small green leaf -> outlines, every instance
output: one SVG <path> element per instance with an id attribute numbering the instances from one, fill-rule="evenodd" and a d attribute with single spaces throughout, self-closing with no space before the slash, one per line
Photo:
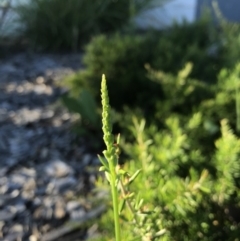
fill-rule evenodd
<path id="1" fill-rule="evenodd" d="M 116 178 L 115 183 L 115 187 L 117 187 L 119 182 L 119 178 Z"/>
<path id="2" fill-rule="evenodd" d="M 98 156 L 98 157 L 100 161 L 107 171 L 109 171 L 109 165 L 106 159 L 102 157 L 99 155 Z"/>
<path id="3" fill-rule="evenodd" d="M 211 192 L 210 189 L 202 186 L 199 186 L 199 188 L 202 192 L 209 193 Z"/>
<path id="4" fill-rule="evenodd" d="M 122 199 L 119 204 L 119 215 L 120 215 L 125 205 L 126 200 L 124 199 Z"/>
<path id="5" fill-rule="evenodd" d="M 109 183 L 111 183 L 111 177 L 109 173 L 107 172 L 105 172 L 105 175 Z"/>
<path id="6" fill-rule="evenodd" d="M 121 169 L 118 171 L 118 174 L 121 176 L 129 175 L 128 174 L 125 170 Z"/>
<path id="7" fill-rule="evenodd" d="M 121 144 L 120 143 L 120 132 L 117 136 L 117 145 Z"/>
<path id="8" fill-rule="evenodd" d="M 103 153 L 106 159 L 110 158 L 110 156 L 108 154 L 107 150 L 104 150 Z"/>
<path id="9" fill-rule="evenodd" d="M 142 170 L 140 169 L 136 171 L 129 180 L 129 184 L 130 184 L 135 180 Z"/>
<path id="10" fill-rule="evenodd" d="M 142 207 L 144 200 L 142 199 L 140 199 L 139 202 L 136 202 L 135 207 L 136 210 L 138 210 Z"/>
<path id="11" fill-rule="evenodd" d="M 132 198 L 135 194 L 136 193 L 131 193 L 127 194 L 124 198 L 124 199 L 128 199 Z"/>
<path id="12" fill-rule="evenodd" d="M 179 205 L 176 204 L 176 208 L 181 215 L 185 216 L 186 214 L 185 210 Z"/>
<path id="13" fill-rule="evenodd" d="M 99 171 L 104 171 L 108 172 L 108 171 L 105 166 L 101 166 L 99 169 Z"/>

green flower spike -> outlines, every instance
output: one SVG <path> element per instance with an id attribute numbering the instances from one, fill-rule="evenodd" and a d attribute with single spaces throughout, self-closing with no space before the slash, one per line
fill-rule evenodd
<path id="1" fill-rule="evenodd" d="M 115 241 L 121 241 L 120 230 L 119 210 L 118 197 L 118 190 L 117 188 L 119 180 L 117 172 L 118 160 L 118 147 L 114 143 L 114 137 L 112 133 L 111 108 L 110 107 L 107 87 L 105 75 L 102 75 L 101 89 L 102 105 L 102 121 L 103 139 L 106 145 L 107 149 L 103 153 L 106 159 L 99 157 L 100 160 L 103 165 L 104 166 L 99 169 L 105 171 L 106 176 L 110 184 L 113 204 L 114 219 L 115 227 Z M 119 138 L 117 142 L 119 143 Z"/>

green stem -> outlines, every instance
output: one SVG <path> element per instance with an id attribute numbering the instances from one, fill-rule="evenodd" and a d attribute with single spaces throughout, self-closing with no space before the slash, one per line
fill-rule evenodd
<path id="1" fill-rule="evenodd" d="M 117 181 L 117 176 L 115 167 L 111 161 L 109 164 L 110 173 L 111 177 L 111 183 L 110 181 L 111 187 L 112 198 L 113 204 L 114 221 L 115 225 L 115 240 L 117 241 L 121 241 L 120 224 L 119 210 L 118 205 L 118 198 Z"/>

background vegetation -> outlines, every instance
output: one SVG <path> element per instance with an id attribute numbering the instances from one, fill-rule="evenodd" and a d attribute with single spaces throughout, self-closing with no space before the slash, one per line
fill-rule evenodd
<path id="1" fill-rule="evenodd" d="M 100 84 L 102 72 L 107 75 L 110 103 L 113 108 L 112 117 L 115 133 L 121 132 L 123 138 L 120 144 L 122 151 L 121 165 L 131 174 L 140 168 L 142 172 L 128 190 L 136 194 L 130 198 L 130 202 L 139 204 L 134 206 L 137 215 L 138 225 L 134 223 L 132 217 L 127 210 L 123 211 L 121 222 L 124 231 L 122 240 L 143 240 L 138 234 L 144 234 L 145 240 L 175 240 L 238 241 L 240 236 L 240 198 L 239 194 L 240 180 L 240 142 L 239 138 L 240 124 L 239 80 L 240 72 L 240 36 L 239 25 L 225 22 L 217 27 L 205 20 L 190 24 L 175 25 L 168 29 L 160 31 L 139 32 L 130 24 L 132 16 L 143 9 L 149 1 L 139 1 L 140 5 L 133 4 L 128 0 L 114 1 L 108 0 L 92 2 L 88 0 L 34 0 L 28 5 L 22 5 L 17 8 L 21 22 L 25 25 L 24 35 L 35 48 L 49 50 L 77 50 L 85 44 L 84 69 L 64 80 L 63 84 L 69 88 L 69 92 L 61 99 L 71 112 L 77 112 L 81 117 L 81 123 L 77 123 L 77 127 L 82 129 L 99 152 L 101 143 L 100 102 Z M 113 225 L 110 198 L 105 196 L 103 201 L 109 205 L 109 211 L 98 220 L 100 234 L 95 240 L 110 240 L 113 235 Z M 100 176 L 95 190 L 105 189 L 105 180 Z"/>
<path id="2" fill-rule="evenodd" d="M 72 76 L 68 77 L 65 81 L 70 88 L 69 94 L 63 98 L 63 102 L 71 109 L 74 100 L 82 104 L 82 91 L 88 91 L 98 107 L 100 103 L 100 74 L 105 73 L 107 77 L 111 104 L 114 109 L 113 116 L 115 132 L 120 131 L 124 139 L 121 144 L 123 152 L 121 162 L 131 175 L 140 168 L 142 172 L 128 190 L 136 194 L 131 199 L 131 203 L 139 203 L 139 200 L 144 200 L 141 208 L 135 206 L 139 221 L 138 226 L 127 210 L 122 214 L 123 236 L 123 240 L 144 240 L 137 235 L 144 233 L 145 240 L 238 240 L 240 234 L 239 230 L 240 218 L 238 214 L 240 209 L 239 188 L 239 144 L 237 123 L 239 110 L 237 106 L 239 82 L 239 56 L 233 48 L 239 49 L 239 27 L 229 25 L 227 28 L 220 29 L 212 28 L 210 22 L 201 21 L 193 24 L 176 25 L 167 30 L 158 32 L 152 31 L 145 34 L 114 34 L 110 36 L 101 35 L 93 39 L 86 47 L 86 53 L 84 59 L 85 69 Z M 111 210 L 101 218 L 100 227 L 102 234 L 96 240 L 110 240 L 113 235 L 113 227 L 108 223 L 112 215 Z M 83 115 L 89 125 L 97 128 L 87 115 Z M 99 189 L 104 188 L 104 183 L 99 182 Z M 159 235 L 159 230 L 166 230 Z"/>
<path id="3" fill-rule="evenodd" d="M 138 13 L 149 5 L 150 1 L 148 0 L 135 1 L 123 0 L 119 1 L 105 0 L 94 1 L 84 0 L 70 0 L 66 1 L 60 0 L 32 0 L 27 3 L 19 4 L 16 10 L 24 27 L 24 36 L 28 38 L 35 48 L 40 48 L 46 50 L 78 50 L 84 44 L 93 36 L 100 33 L 110 33 L 121 29 L 129 23 L 134 13 Z"/>

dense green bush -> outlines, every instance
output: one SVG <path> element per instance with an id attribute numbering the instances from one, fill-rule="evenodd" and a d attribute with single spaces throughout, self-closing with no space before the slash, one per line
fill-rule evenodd
<path id="1" fill-rule="evenodd" d="M 126 0 L 117 1 L 107 0 L 89 1 L 91 0 L 31 0 L 30 2 L 19 5 L 16 9 L 20 16 L 20 21 L 26 26 L 24 34 L 38 47 L 52 50 L 67 49 L 75 50 L 82 44 L 89 40 L 94 35 L 102 32 L 107 33 L 115 31 L 120 29 L 127 24 L 132 16 L 131 7 L 132 1 Z M 139 4 L 135 4 L 135 9 L 136 13 L 146 7 L 149 1 L 150 0 L 143 0 Z"/>
<path id="2" fill-rule="evenodd" d="M 214 96 L 214 90 L 213 85 L 210 85 L 204 82 L 190 77 L 192 70 L 193 66 L 191 63 L 187 63 L 185 67 L 176 74 L 168 73 L 161 71 L 157 71 L 152 69 L 151 67 L 147 66 L 148 74 L 148 78 L 161 86 L 163 98 L 160 101 L 156 99 L 155 103 L 157 112 L 155 114 L 162 119 L 166 116 L 168 116 L 171 114 L 176 113 L 184 115 L 188 115 L 192 113 L 200 104 L 204 100 L 210 98 Z M 158 121 L 161 120 L 157 118 Z"/>
<path id="3" fill-rule="evenodd" d="M 206 99 L 201 103 L 200 110 L 204 115 L 206 120 L 210 121 L 215 126 L 220 119 L 227 118 L 231 127 L 236 131 L 237 120 L 236 97 L 236 91 L 239 87 L 239 63 L 235 69 L 228 70 L 224 68 L 220 73 L 218 77 L 218 83 L 214 87 L 214 98 Z"/>
<path id="4" fill-rule="evenodd" d="M 164 240 L 233 240 L 239 237 L 238 227 L 239 219 L 235 220 L 230 213 L 225 212 L 236 205 L 239 208 L 240 199 L 236 197 L 238 190 L 236 183 L 236 178 L 239 174 L 239 166 L 238 162 L 239 154 L 239 140 L 230 132 L 226 121 L 223 121 L 221 127 L 222 136 L 215 143 L 216 149 L 212 151 L 210 159 L 205 157 L 198 148 L 191 147 L 192 141 L 188 136 L 189 130 L 201 127 L 201 118 L 199 115 L 191 117 L 183 127 L 177 117 L 171 117 L 166 120 L 166 130 L 160 131 L 153 126 L 142 132 L 141 123 L 135 122 L 133 133 L 136 139 L 135 144 L 129 144 L 126 147 L 131 160 L 129 163 L 129 169 L 142 168 L 143 171 L 142 178 L 138 183 L 136 190 L 141 190 L 143 182 L 149 191 L 145 193 L 141 192 L 147 206 L 148 202 L 159 211 L 158 219 L 160 219 L 163 227 L 169 231 L 169 237 Z M 213 170 L 207 167 L 211 164 Z M 152 224 L 158 221 L 153 219 Z M 186 169 L 184 174 L 182 169 Z M 151 140 L 152 144 L 148 141 Z"/>
<path id="5" fill-rule="evenodd" d="M 86 67 L 85 69 L 70 77 L 66 81 L 70 87 L 70 91 L 73 96 L 78 95 L 82 88 L 90 89 L 94 96 L 94 97 L 99 99 L 100 82 L 99 77 L 103 72 L 108 76 L 109 82 L 108 86 L 110 91 L 110 97 L 112 100 L 113 107 L 119 110 L 123 107 L 123 95 L 125 105 L 133 106 L 137 104 L 145 103 L 146 104 L 154 98 L 148 98 L 151 92 L 151 96 L 160 94 L 159 91 L 158 85 L 148 80 L 146 76 L 147 72 L 144 68 L 145 63 L 153 63 L 154 59 L 154 46 L 156 42 L 156 39 L 143 36 L 135 36 L 129 35 L 123 36 L 118 34 L 109 38 L 103 35 L 95 38 L 86 48 L 86 54 L 84 57 L 83 61 Z"/>
<path id="6" fill-rule="evenodd" d="M 70 95 L 77 96 L 82 88 L 87 88 L 92 92 L 95 99 L 99 101 L 99 96 L 100 82 L 99 77 L 104 72 L 108 77 L 109 82 L 108 86 L 113 108 L 121 111 L 124 105 L 131 107 L 141 106 L 141 108 L 146 115 L 151 116 L 155 109 L 156 102 L 164 98 L 161 84 L 157 84 L 149 80 L 147 68 L 159 69 L 176 76 L 180 70 L 184 68 L 186 62 L 194 62 L 190 75 L 191 79 L 197 79 L 207 83 L 215 83 L 217 78 L 217 74 L 224 65 L 224 53 L 216 32 L 209 27 L 205 21 L 193 24 L 177 25 L 166 31 L 159 32 L 155 31 L 150 32 L 144 35 L 121 35 L 119 34 L 108 37 L 103 35 L 95 38 L 86 46 L 86 53 L 83 60 L 85 65 L 85 69 L 68 78 L 67 81 L 70 87 Z M 216 53 L 210 53 L 214 43 L 218 48 Z M 197 95 L 200 97 L 208 87 L 201 87 L 203 90 Z M 194 102 L 194 98 L 198 100 L 193 93 L 191 102 Z M 172 82 L 172 87 L 174 86 L 174 82 Z"/>
<path id="7" fill-rule="evenodd" d="M 171 74 L 167 74 L 160 71 L 155 71 L 149 68 L 149 78 L 162 85 L 163 95 L 166 97 L 160 101 L 156 101 L 154 117 L 147 119 L 160 127 L 164 124 L 158 125 L 171 116 L 174 115 L 179 117 L 182 125 L 186 122 L 193 113 L 199 113 L 204 117 L 202 123 L 201 130 L 195 129 L 188 134 L 192 141 L 191 145 L 197 147 L 206 155 L 213 149 L 215 140 L 220 136 L 220 121 L 225 118 L 229 119 L 229 124 L 235 133 L 239 134 L 239 116 L 240 111 L 239 102 L 239 81 L 240 65 L 238 64 L 230 70 L 226 69 L 221 70 L 216 84 L 210 85 L 198 80 L 191 79 L 189 76 L 191 66 L 189 63 L 183 70 L 179 72 L 177 76 Z"/>
<path id="8" fill-rule="evenodd" d="M 156 46 L 155 52 L 157 56 L 156 56 L 153 68 L 161 69 L 166 72 L 176 73 L 183 68 L 186 62 L 192 62 L 194 65 L 190 76 L 213 84 L 216 80 L 216 76 L 225 63 L 225 54 L 220 34 L 217 31 L 207 20 L 204 19 L 200 21 L 192 24 L 186 23 L 179 25 L 178 23 L 164 32 L 164 37 L 160 38 Z"/>
<path id="9" fill-rule="evenodd" d="M 130 186 L 129 193 L 135 192 L 135 196 L 130 199 L 133 204 L 144 200 L 140 210 L 135 206 L 138 223 L 132 217 L 127 210 L 122 214 L 123 240 L 144 240 L 137 236 L 142 230 L 146 231 L 145 236 L 150 238 L 145 240 L 180 240 L 198 240 L 213 241 L 238 240 L 240 233 L 240 218 L 239 213 L 240 207 L 239 184 L 240 167 L 239 163 L 240 153 L 240 141 L 230 128 L 227 120 L 224 116 L 231 117 L 236 108 L 234 101 L 236 94 L 235 90 L 239 87 L 239 64 L 233 72 L 228 73 L 225 69 L 220 73 L 218 85 L 211 89 L 211 97 L 201 100 L 194 111 L 189 109 L 189 113 L 165 112 L 169 114 L 163 117 L 164 127 L 160 128 L 154 124 L 150 124 L 148 128 L 145 127 L 145 121 L 133 117 L 133 123 L 126 125 L 134 138 L 129 142 L 123 142 L 121 146 L 128 157 L 123 167 L 132 175 L 138 169 L 142 170 L 138 177 Z M 174 107 L 176 103 L 173 97 L 177 92 L 180 102 L 189 96 L 189 89 L 194 91 L 194 87 L 199 86 L 195 80 L 191 86 L 186 79 L 188 72 L 186 67 L 185 71 L 181 71 L 176 79 L 177 87 L 170 97 L 162 102 L 162 107 L 172 101 Z M 96 240 L 109 240 L 113 234 L 113 230 L 110 211 L 101 218 L 100 226 L 103 236 Z M 164 78 L 158 73 L 152 73 L 152 77 L 162 81 L 166 90 L 172 85 L 170 76 Z M 220 109 L 224 110 L 214 117 L 215 124 L 209 121 L 213 114 Z M 214 105 L 207 106 L 206 102 L 214 102 Z M 209 141 L 202 141 L 203 136 L 207 137 Z M 229 105 L 228 99 L 233 103 Z M 231 121 L 236 124 L 236 119 Z M 214 135 L 217 131 L 218 135 Z"/>

